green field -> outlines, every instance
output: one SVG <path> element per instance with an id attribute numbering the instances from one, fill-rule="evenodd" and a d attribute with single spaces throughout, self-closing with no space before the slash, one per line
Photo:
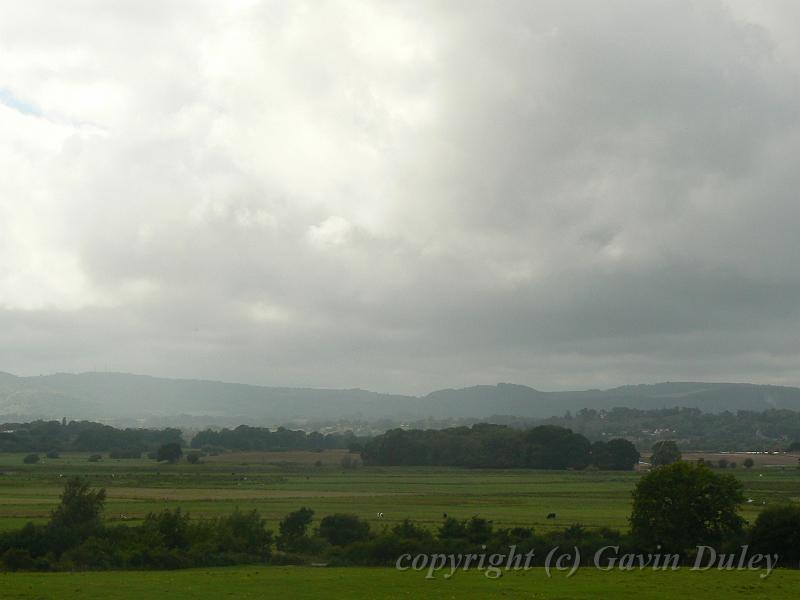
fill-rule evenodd
<path id="1" fill-rule="evenodd" d="M 305 505 L 315 510 L 318 517 L 334 512 L 352 512 L 368 520 L 375 527 L 390 525 L 406 517 L 434 526 L 441 521 L 443 513 L 464 519 L 475 514 L 494 521 L 496 527 L 523 525 L 534 527 L 541 532 L 578 522 L 589 527 L 627 528 L 631 490 L 641 475 L 635 472 L 486 470 L 439 468 L 383 468 L 373 467 L 345 470 L 337 465 L 342 451 L 319 452 L 224 454 L 199 465 L 166 465 L 147 460 L 108 460 L 90 464 L 85 454 L 47 460 L 38 465 L 24 465 L 20 454 L 0 454 L 0 529 L 17 528 L 29 520 L 43 521 L 56 504 L 65 478 L 72 475 L 86 475 L 94 485 L 108 489 L 107 520 L 137 522 L 149 512 L 179 506 L 199 518 L 231 512 L 235 508 L 258 509 L 273 527 L 285 514 Z M 781 500 L 800 500 L 800 470 L 791 467 L 734 471 L 744 481 L 745 493 L 755 501 L 743 507 L 745 517 L 752 520 L 761 506 Z M 548 512 L 557 512 L 557 520 L 545 520 Z"/>
<path id="2" fill-rule="evenodd" d="M 216 600 L 220 598 L 253 599 L 269 598 L 279 594 L 285 598 L 315 600 L 319 598 L 380 599 L 436 598 L 465 600 L 491 598 L 514 598 L 576 600 L 590 599 L 643 600 L 669 598 L 702 598 L 706 600 L 727 600 L 739 598 L 751 600 L 795 600 L 800 582 L 800 571 L 777 571 L 764 580 L 755 572 L 693 572 L 686 570 L 675 572 L 602 572 L 592 569 L 579 570 L 571 579 L 557 573 L 550 579 L 542 569 L 505 574 L 502 578 L 491 580 L 477 572 L 460 573 L 451 579 L 426 580 L 421 573 L 401 572 L 387 568 L 246 567 L 159 572 L 48 573 L 44 574 L 22 573 L 0 575 L 0 596 L 5 600 L 58 600 L 65 599 L 130 600 L 142 598 Z"/>
<path id="3" fill-rule="evenodd" d="M 86 454 L 72 454 L 35 465 L 23 465 L 23 455 L 0 454 L 0 528 L 19 528 L 28 520 L 43 522 L 57 502 L 66 476 L 86 475 L 95 486 L 108 489 L 107 520 L 136 522 L 152 511 L 180 507 L 195 517 L 208 517 L 231 512 L 235 508 L 258 509 L 274 530 L 282 516 L 304 505 L 316 510 L 316 519 L 333 512 L 355 512 L 378 530 L 408 517 L 434 528 L 445 514 L 464 519 L 476 514 L 494 521 L 495 527 L 533 526 L 539 533 L 578 522 L 586 526 L 626 529 L 632 490 L 641 473 L 474 470 L 439 468 L 340 468 L 341 451 L 322 452 L 224 454 L 197 465 L 166 465 L 147 460 L 111 460 L 89 463 Z M 389 569 L 342 569 L 263 567 L 163 572 L 16 574 L 1 574 L 0 598 L 105 598 L 264 597 L 265 589 L 281 589 L 288 598 L 343 597 L 353 598 L 414 597 L 478 598 L 482 597 L 577 598 L 608 597 L 663 598 L 668 587 L 671 597 L 737 598 L 789 598 L 800 581 L 800 572 L 778 572 L 764 582 L 755 573 L 652 573 L 603 573 L 584 568 L 569 581 L 560 576 L 549 580 L 541 570 L 508 574 L 495 582 L 478 573 L 460 574 L 451 581 L 426 581 L 421 573 L 402 573 Z M 744 516 L 751 521 L 762 507 L 780 501 L 800 501 L 800 470 L 789 467 L 729 470 L 743 481 L 746 495 L 754 500 L 743 508 Z M 557 520 L 546 520 L 548 512 L 557 512 Z"/>

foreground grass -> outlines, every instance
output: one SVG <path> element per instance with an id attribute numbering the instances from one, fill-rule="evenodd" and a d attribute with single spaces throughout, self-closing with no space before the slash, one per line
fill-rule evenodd
<path id="1" fill-rule="evenodd" d="M 556 573 L 551 579 L 540 569 L 506 574 L 500 579 L 492 580 L 477 572 L 459 573 L 452 579 L 425 580 L 424 574 L 384 568 L 249 567 L 176 571 L 65 573 L 0 573 L 0 598 L 12 600 L 52 600 L 66 598 L 116 600 L 155 598 L 161 600 L 234 598 L 238 599 L 265 598 L 278 593 L 286 599 L 345 598 L 349 599 L 440 598 L 474 599 L 493 598 L 523 598 L 574 600 L 605 598 L 640 600 L 668 598 L 702 598 L 708 600 L 746 598 L 750 600 L 787 600 L 796 598 L 800 579 L 799 571 L 777 571 L 763 581 L 756 572 L 693 572 L 686 570 L 675 572 L 602 572 L 592 569 L 582 569 L 571 578 Z"/>

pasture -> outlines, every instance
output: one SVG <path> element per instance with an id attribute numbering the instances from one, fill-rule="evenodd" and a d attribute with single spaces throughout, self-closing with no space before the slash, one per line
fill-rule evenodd
<path id="1" fill-rule="evenodd" d="M 352 512 L 368 520 L 373 528 L 390 526 L 406 517 L 435 528 L 445 513 L 462 519 L 477 515 L 494 521 L 496 527 L 532 526 L 541 532 L 575 523 L 590 527 L 627 528 L 632 490 L 641 472 L 484 470 L 444 468 L 364 467 L 346 470 L 339 465 L 343 450 L 320 452 L 229 453 L 203 459 L 203 464 L 159 464 L 152 460 L 108 459 L 88 463 L 88 454 L 69 454 L 33 465 L 23 465 L 23 454 L 0 454 L 0 529 L 17 528 L 30 520 L 43 522 L 56 504 L 65 478 L 74 475 L 87 476 L 94 486 L 107 488 L 106 518 L 111 521 L 142 519 L 148 512 L 179 507 L 197 517 L 210 517 L 239 509 L 258 509 L 274 529 L 284 515 L 304 505 L 315 510 L 317 519 L 333 512 Z M 781 501 L 800 500 L 800 470 L 793 467 L 727 470 L 744 481 L 746 495 L 754 501 L 743 507 L 744 516 L 751 521 L 763 505 Z M 557 520 L 545 519 L 549 512 L 557 512 Z"/>
<path id="2" fill-rule="evenodd" d="M 28 520 L 43 522 L 57 503 L 66 476 L 87 476 L 94 486 L 107 488 L 106 519 L 134 523 L 152 511 L 180 507 L 197 518 L 226 514 L 237 508 L 259 510 L 274 531 L 281 517 L 303 505 L 315 510 L 315 520 L 334 512 L 354 513 L 369 521 L 373 530 L 390 527 L 407 516 L 432 528 L 440 524 L 444 513 L 461 519 L 477 515 L 494 521 L 495 527 L 532 526 L 540 533 L 578 523 L 588 527 L 627 529 L 632 490 L 641 472 L 471 470 L 447 468 L 363 467 L 348 470 L 339 465 L 344 451 L 277 453 L 229 453 L 203 459 L 203 464 L 160 464 L 148 459 L 88 461 L 88 454 L 69 454 L 32 465 L 23 464 L 23 454 L 0 454 L 0 528 L 19 528 Z M 672 597 L 738 598 L 794 598 L 800 572 L 780 570 L 765 580 L 750 572 L 602 572 L 584 567 L 570 580 L 558 574 L 551 579 L 540 569 L 507 574 L 494 581 L 477 572 L 460 573 L 451 580 L 425 580 L 424 574 L 391 569 L 286 567 L 272 566 L 158 572 L 2 573 L 2 599 L 99 598 L 107 600 L 148 597 L 168 598 L 263 598 L 266 590 L 279 589 L 290 598 L 399 598 L 412 597 L 455 598 L 516 597 L 577 599 L 602 597 L 647 599 L 663 597 L 666 589 Z M 746 495 L 754 500 L 743 507 L 744 517 L 752 521 L 762 507 L 777 502 L 800 501 L 800 470 L 792 466 L 757 466 L 751 470 L 727 470 L 743 481 Z M 546 519 L 549 512 L 558 513 L 555 520 Z"/>
<path id="3" fill-rule="evenodd" d="M 612 598 L 616 600 L 655 600 L 665 598 L 703 598 L 707 600 L 795 600 L 800 579 L 799 571 L 777 571 L 764 580 L 755 572 L 695 572 L 684 570 L 673 572 L 636 571 L 628 572 L 603 572 L 593 569 L 579 570 L 571 579 L 556 573 L 549 579 L 542 569 L 506 573 L 500 579 L 490 579 L 477 572 L 459 573 L 451 579 L 425 579 L 423 573 L 401 572 L 388 568 L 244 567 L 177 571 L 62 573 L 17 573 L 0 575 L 3 600 L 130 600 L 148 598 L 166 600 L 235 598 L 240 600 L 269 598 L 276 593 L 292 599 L 342 598 L 360 600 L 422 598 L 463 600 L 493 598 L 522 598 L 572 600 L 594 600 L 598 598 Z"/>

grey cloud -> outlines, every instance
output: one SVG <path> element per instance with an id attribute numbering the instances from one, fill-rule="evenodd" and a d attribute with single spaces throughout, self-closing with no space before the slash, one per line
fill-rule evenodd
<path id="1" fill-rule="evenodd" d="M 159 12 L 87 3 L 43 17 L 44 4 L 12 9 L 0 21 L 0 87 L 19 102 L 40 108 L 42 116 L 0 113 L 9 140 L 0 146 L 0 169 L 18 174 L 0 185 L 0 368 L 20 374 L 101 368 L 280 385 L 358 386 L 403 393 L 498 380 L 525 383 L 544 389 L 658 380 L 722 378 L 796 384 L 798 273 L 798 183 L 797 35 L 788 5 L 757 9 L 743 2 L 614 2 L 595 7 L 582 2 L 319 3 L 305 8 L 284 3 L 168 4 Z M 33 119 L 50 137 L 32 131 Z"/>

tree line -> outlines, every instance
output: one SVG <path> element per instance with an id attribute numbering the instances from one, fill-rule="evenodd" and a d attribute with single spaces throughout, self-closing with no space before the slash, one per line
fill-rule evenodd
<path id="1" fill-rule="evenodd" d="M 153 452 L 165 445 L 184 445 L 181 430 L 176 428 L 155 429 L 135 428 L 122 429 L 92 421 L 52 421 L 39 420 L 26 423 L 6 423 L 0 426 L 0 452 L 31 452 L 52 453 L 74 451 L 100 452 L 108 451 L 118 458 L 138 458 L 143 452 Z M 191 440 L 191 448 L 198 449 L 248 451 L 313 450 L 344 448 L 358 445 L 359 439 L 351 432 L 325 434 L 279 427 L 273 431 L 268 428 L 242 425 L 233 429 L 207 430 L 197 433 Z"/>
<path id="2" fill-rule="evenodd" d="M 136 429 L 132 428 L 120 429 L 92 421 L 50 421 L 39 420 L 27 423 L 7 423 L 0 426 L 0 452 L 41 452 L 88 451 L 92 452 L 105 451 L 126 451 L 140 454 L 170 443 L 182 443 L 181 431 L 175 428 L 155 429 Z"/>
<path id="3" fill-rule="evenodd" d="M 660 439 L 674 439 L 683 449 L 737 451 L 760 450 L 785 450 L 794 442 L 800 439 L 800 412 L 786 409 L 776 409 L 761 411 L 745 411 L 713 413 L 705 413 L 696 408 L 677 407 L 652 410 L 618 407 L 610 410 L 583 409 L 574 414 L 568 412 L 563 416 L 550 418 L 536 423 L 567 427 L 592 439 L 623 437 L 632 441 L 639 447 L 648 447 Z M 496 422 L 506 422 L 502 417 Z"/>
<path id="4" fill-rule="evenodd" d="M 233 429 L 225 428 L 217 431 L 209 429 L 196 433 L 191 442 L 191 447 L 196 449 L 207 448 L 219 448 L 228 450 L 249 451 L 310 450 L 323 449 L 346 448 L 357 442 L 356 436 L 351 432 L 324 434 L 315 431 L 310 433 L 300 430 L 292 430 L 282 427 L 272 430 L 268 428 L 241 425 Z"/>
<path id="5" fill-rule="evenodd" d="M 585 436 L 559 426 L 545 425 L 523 430 L 501 425 L 477 424 L 470 427 L 458 427 L 439 430 L 413 430 L 393 429 L 366 442 L 360 452 L 365 465 L 400 466 L 431 465 L 482 468 L 583 469 L 592 466 L 600 469 L 619 470 L 631 470 L 638 463 L 640 455 L 633 444 L 624 439 L 590 442 Z"/>

